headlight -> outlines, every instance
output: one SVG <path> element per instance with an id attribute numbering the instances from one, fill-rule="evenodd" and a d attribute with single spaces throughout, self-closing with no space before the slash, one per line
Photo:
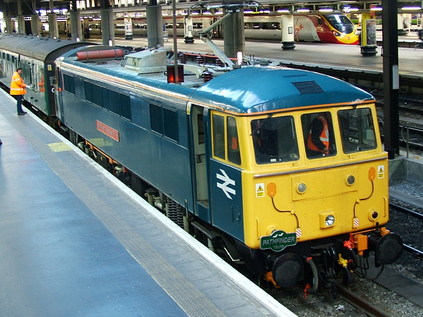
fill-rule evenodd
<path id="1" fill-rule="evenodd" d="M 329 226 L 333 226 L 335 221 L 335 217 L 332 215 L 328 215 L 325 219 L 325 225 L 329 227 Z"/>
<path id="2" fill-rule="evenodd" d="M 321 212 L 320 211 L 319 216 L 320 228 L 323 229 L 327 228 L 334 227 L 335 223 L 335 212 L 332 210 L 329 210 Z"/>

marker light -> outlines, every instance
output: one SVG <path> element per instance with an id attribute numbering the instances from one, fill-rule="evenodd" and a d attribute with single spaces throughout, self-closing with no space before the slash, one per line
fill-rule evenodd
<path id="1" fill-rule="evenodd" d="M 325 225 L 328 227 L 333 226 L 335 221 L 335 217 L 332 215 L 328 215 L 325 219 Z"/>
<path id="2" fill-rule="evenodd" d="M 348 186 L 351 186 L 355 184 L 355 176 L 351 175 L 349 175 L 346 180 Z"/>
<path id="3" fill-rule="evenodd" d="M 297 192 L 301 194 L 302 194 L 306 191 L 307 187 L 306 184 L 302 183 L 298 184 L 297 188 Z"/>

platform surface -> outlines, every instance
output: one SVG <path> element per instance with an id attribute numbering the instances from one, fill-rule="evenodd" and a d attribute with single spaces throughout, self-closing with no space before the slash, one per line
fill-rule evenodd
<path id="1" fill-rule="evenodd" d="M 71 144 L 41 124 L 39 119 L 30 113 L 24 116 L 16 116 L 15 100 L 0 90 L 0 137 L 3 142 L 0 151 L 0 317 L 24 317 L 94 316 L 98 317 L 155 316 L 295 316 L 289 311 L 162 215 L 78 150 L 74 150 Z"/>

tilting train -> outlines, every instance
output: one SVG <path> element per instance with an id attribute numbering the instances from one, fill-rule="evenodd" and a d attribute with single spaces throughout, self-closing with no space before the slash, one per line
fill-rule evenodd
<path id="1" fill-rule="evenodd" d="M 3 36 L 0 40 L 1 81 L 8 86 L 13 70 L 19 66 L 24 68 L 24 80 L 32 86 L 25 98 L 69 135 L 70 139 L 177 223 L 233 264 L 244 263 L 255 279 L 283 287 L 302 285 L 310 291 L 342 274 L 349 280 L 352 269 L 366 268 L 368 257 L 374 253 L 376 265 L 391 264 L 399 258 L 402 248 L 401 238 L 383 226 L 389 221 L 388 170 L 387 154 L 382 150 L 374 99 L 371 95 L 343 81 L 317 73 L 270 66 L 246 66 L 230 71 L 213 70 L 182 65 L 178 72 L 179 84 L 174 84 L 174 66 L 167 67 L 167 52 L 163 50 L 129 52 L 122 48 L 90 45 L 25 37 Z M 325 116 L 326 151 L 318 154 L 309 150 L 310 132 L 313 122 Z"/>
<path id="2" fill-rule="evenodd" d="M 322 15 L 315 14 L 311 15 L 294 15 L 294 37 L 295 41 L 317 42 L 341 44 L 359 44 L 359 35 L 355 26 L 352 22 L 346 15 L 338 13 Z M 281 41 L 281 16 L 269 15 L 252 15 L 246 14 L 244 18 L 244 30 L 246 39 L 272 40 Z M 209 26 L 219 18 L 219 16 L 207 15 L 196 15 L 191 17 L 193 18 L 193 24 L 194 34 Z M 146 36 L 146 18 L 132 18 L 133 28 L 133 34 L 136 36 Z M 115 26 L 115 36 L 125 36 L 125 26 L 123 20 L 117 20 Z M 163 19 L 167 33 L 172 36 L 172 22 L 171 17 L 164 16 Z M 184 22 L 182 18 L 178 17 L 177 22 L 177 30 L 178 36 L 184 37 Z M 91 23 L 90 26 L 92 35 L 100 35 L 100 24 Z M 220 38 L 224 35 L 220 26 L 213 31 L 216 38 Z"/>

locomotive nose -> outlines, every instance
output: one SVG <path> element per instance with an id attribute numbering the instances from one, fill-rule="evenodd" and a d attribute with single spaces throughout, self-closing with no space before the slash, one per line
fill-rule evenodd
<path id="1" fill-rule="evenodd" d="M 368 239 L 369 241 L 369 248 L 374 251 L 377 261 L 382 264 L 390 264 L 395 262 L 400 256 L 403 248 L 403 244 L 402 240 L 398 234 L 391 233 L 386 235 L 382 236 L 374 234 L 370 235 Z"/>

